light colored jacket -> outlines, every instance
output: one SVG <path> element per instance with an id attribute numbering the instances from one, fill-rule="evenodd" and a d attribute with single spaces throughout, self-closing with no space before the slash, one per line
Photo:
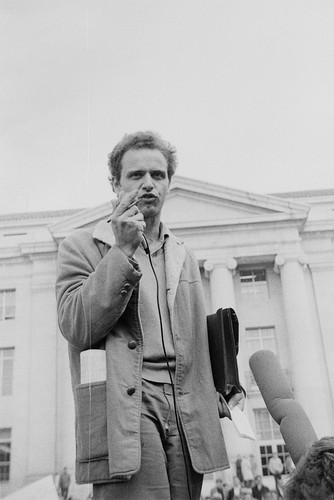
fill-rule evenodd
<path id="1" fill-rule="evenodd" d="M 103 220 L 94 229 L 80 230 L 73 233 L 60 244 L 58 258 L 57 301 L 60 330 L 69 343 L 70 364 L 76 416 L 76 479 L 78 483 L 94 483 L 128 479 L 139 470 L 141 459 L 140 432 L 141 398 L 141 374 L 143 359 L 143 337 L 138 310 L 141 272 L 114 243 L 114 237 L 110 224 Z M 229 466 L 219 418 L 217 395 L 213 382 L 209 356 L 204 298 L 197 260 L 184 244 L 169 233 L 165 246 L 165 257 L 167 300 L 176 355 L 175 388 L 177 405 L 193 468 L 200 473 L 209 473 Z M 106 349 L 106 382 L 80 384 L 80 352 L 92 348 Z"/>

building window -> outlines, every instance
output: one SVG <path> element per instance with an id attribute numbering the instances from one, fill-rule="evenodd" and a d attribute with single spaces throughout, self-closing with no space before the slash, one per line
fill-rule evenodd
<path id="1" fill-rule="evenodd" d="M 0 481 L 8 481 L 10 476 L 10 466 L 11 444 L 11 428 L 1 428 L 0 431 Z"/>
<path id="2" fill-rule="evenodd" d="M 259 299 L 268 298 L 268 291 L 266 271 L 265 269 L 254 269 L 242 270 L 242 268 L 239 272 L 240 277 L 241 289 L 242 294 L 250 298 L 255 299 Z"/>
<path id="3" fill-rule="evenodd" d="M 256 352 L 260 350 L 269 350 L 276 354 L 276 344 L 275 327 L 260 327 L 258 328 L 246 328 L 245 333 L 246 342 L 248 357 L 249 358 Z M 251 371 L 249 371 L 244 374 L 246 374 L 247 392 L 258 392 L 259 390 L 254 377 Z"/>
<path id="4" fill-rule="evenodd" d="M 261 463 L 262 473 L 263 476 L 269 476 L 270 474 L 268 467 L 269 460 L 272 455 L 273 451 L 273 449 L 272 445 L 261 445 L 260 448 Z"/>
<path id="5" fill-rule="evenodd" d="M 6 290 L 0 290 L 0 321 L 14 319 L 15 317 L 15 290 L 13 289 L 8 289 Z"/>
<path id="6" fill-rule="evenodd" d="M 262 473 L 264 477 L 270 475 L 268 467 L 269 460 L 274 452 L 277 451 L 278 455 L 284 465 L 286 457 L 288 453 L 281 434 L 279 426 L 272 418 L 266 408 L 261 408 L 259 409 L 253 409 L 254 413 L 257 437 L 259 441 L 261 441 L 260 449 Z"/>
<path id="7" fill-rule="evenodd" d="M 276 344 L 275 327 L 259 327 L 257 328 L 246 328 L 245 332 L 248 355 L 250 357 L 254 353 L 259 350 L 269 350 L 276 354 Z"/>
<path id="8" fill-rule="evenodd" d="M 0 351 L 0 396 L 7 396 L 12 394 L 13 386 L 13 379 L 14 357 L 14 348 L 2 348 Z"/>
<path id="9" fill-rule="evenodd" d="M 257 436 L 260 441 L 266 441 L 282 439 L 282 438 L 278 424 L 273 420 L 266 408 L 259 409 L 254 409 L 254 415 L 255 419 Z"/>

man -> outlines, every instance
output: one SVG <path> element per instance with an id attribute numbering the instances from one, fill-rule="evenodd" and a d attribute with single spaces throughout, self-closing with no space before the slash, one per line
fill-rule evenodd
<path id="1" fill-rule="evenodd" d="M 268 491 L 269 493 L 269 488 L 262 484 L 262 477 L 259 475 L 258 474 L 255 478 L 255 484 L 252 489 L 252 494 L 254 499 L 256 499 L 261 500 L 265 498 L 265 495 Z"/>
<path id="2" fill-rule="evenodd" d="M 258 474 L 258 467 L 257 462 L 254 455 L 252 454 L 250 454 L 249 459 L 250 460 L 251 468 L 253 475 L 253 476 L 255 479 Z"/>
<path id="3" fill-rule="evenodd" d="M 71 478 L 67 471 L 67 467 L 64 467 L 63 471 L 60 476 L 59 479 L 58 486 L 60 490 L 61 495 L 64 500 L 67 500 L 68 496 L 68 494 Z"/>
<path id="4" fill-rule="evenodd" d="M 295 468 L 295 466 L 291 457 L 290 454 L 287 454 L 284 463 L 284 467 L 285 473 L 290 475 L 291 474 L 294 472 Z"/>
<path id="5" fill-rule="evenodd" d="M 221 500 L 223 500 L 225 499 L 223 486 L 223 482 L 221 478 L 217 478 L 215 484 L 216 485 L 212 488 L 210 494 L 212 498 L 213 496 L 213 495 L 217 493 L 221 495 Z"/>
<path id="6" fill-rule="evenodd" d="M 242 486 L 240 480 L 238 476 L 235 476 L 233 479 L 233 486 L 229 491 L 227 496 L 227 500 L 237 500 L 241 499 L 242 493 Z"/>
<path id="7" fill-rule="evenodd" d="M 109 155 L 110 180 L 119 200 L 109 221 L 102 221 L 95 228 L 76 232 L 63 241 L 59 249 L 59 271 L 57 283 L 58 318 L 61 331 L 68 341 L 72 379 L 75 400 L 77 449 L 76 480 L 80 483 L 92 482 L 94 499 L 178 500 L 199 499 L 203 474 L 226 468 L 228 463 L 219 417 L 229 415 L 229 408 L 214 389 L 210 364 L 202 284 L 196 259 L 183 243 L 174 237 L 161 222 L 161 213 L 176 166 L 176 151 L 156 134 L 139 132 L 125 136 Z M 106 380 L 87 384 L 80 384 L 80 352 L 90 349 L 104 349 L 106 357 Z M 240 404 L 241 395 L 235 395 L 229 405 Z"/>
<path id="8" fill-rule="evenodd" d="M 244 455 L 241 462 L 241 466 L 242 474 L 244 485 L 246 488 L 250 488 L 252 486 L 254 479 L 254 477 L 251 465 L 250 459 L 248 455 Z"/>
<path id="9" fill-rule="evenodd" d="M 244 478 L 243 480 L 242 468 L 241 463 L 242 465 L 242 455 L 240 454 L 238 454 L 237 457 L 235 464 L 236 472 L 237 477 L 238 477 L 241 484 L 243 484 Z"/>
<path id="10" fill-rule="evenodd" d="M 273 452 L 273 454 L 269 461 L 268 466 L 269 470 L 272 475 L 274 475 L 275 480 L 275 484 L 276 490 L 278 495 L 280 495 L 281 486 L 280 483 L 281 477 L 283 470 L 283 464 L 277 452 Z"/>

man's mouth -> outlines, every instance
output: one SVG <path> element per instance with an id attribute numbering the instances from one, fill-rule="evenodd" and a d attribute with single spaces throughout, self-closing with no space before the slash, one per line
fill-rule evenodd
<path id="1" fill-rule="evenodd" d="M 139 201 L 143 200 L 144 201 L 153 201 L 157 199 L 157 197 L 155 195 L 151 194 L 146 194 L 142 195 L 139 199 Z"/>

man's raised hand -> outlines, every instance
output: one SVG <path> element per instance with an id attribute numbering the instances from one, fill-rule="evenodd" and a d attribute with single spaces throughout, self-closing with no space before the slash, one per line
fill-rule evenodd
<path id="1" fill-rule="evenodd" d="M 131 258 L 142 240 L 144 231 L 146 226 L 143 215 L 138 208 L 136 204 L 138 201 L 138 195 L 141 185 L 139 187 L 130 192 L 120 191 L 118 198 L 119 202 L 112 214 L 111 219 L 112 228 L 115 236 L 116 244 L 127 256 Z"/>

